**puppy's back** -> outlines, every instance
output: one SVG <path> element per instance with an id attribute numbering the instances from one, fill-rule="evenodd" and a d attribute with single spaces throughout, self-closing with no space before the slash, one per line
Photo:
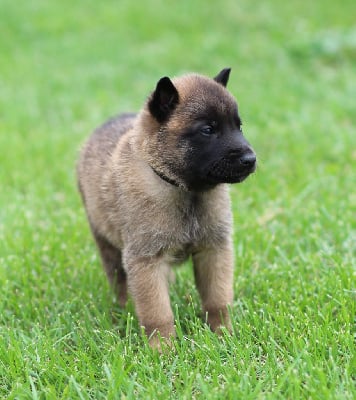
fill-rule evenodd
<path id="1" fill-rule="evenodd" d="M 130 130 L 132 127 L 136 114 L 122 114 L 111 119 L 95 130 L 85 144 L 81 153 L 79 164 L 79 166 L 92 166 L 92 160 L 96 163 L 105 164 L 108 158 L 111 154 L 121 136 Z"/>
<path id="2" fill-rule="evenodd" d="M 88 188 L 98 187 L 107 167 L 107 163 L 120 138 L 132 128 L 136 114 L 126 113 L 128 114 L 122 114 L 111 119 L 98 128 L 97 128 L 84 145 L 81 152 L 77 166 L 78 178 L 78 185 L 84 201 L 86 200 Z"/>
<path id="3" fill-rule="evenodd" d="M 103 125 L 95 130 L 84 145 L 81 152 L 77 166 L 78 187 L 85 205 L 89 220 L 93 229 L 96 221 L 100 226 L 100 221 L 106 220 L 105 202 L 103 198 L 105 194 L 106 190 L 103 191 L 103 185 L 110 171 L 110 161 L 111 155 L 120 140 L 132 127 L 137 114 L 123 114 L 109 120 Z"/>

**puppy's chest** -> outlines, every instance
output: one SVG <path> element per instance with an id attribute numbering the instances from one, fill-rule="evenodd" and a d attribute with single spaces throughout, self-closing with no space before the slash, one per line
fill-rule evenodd
<path id="1" fill-rule="evenodd" d="M 135 255 L 148 256 L 166 256 L 171 263 L 180 263 L 191 254 L 205 247 L 217 246 L 225 240 L 230 233 L 231 223 L 230 213 L 226 211 L 224 207 L 211 208 L 208 202 L 193 198 L 170 199 L 170 201 L 166 198 L 164 202 L 147 202 L 145 207 L 137 206 L 134 212 L 130 214 L 125 224 L 126 244 Z"/>
<path id="2" fill-rule="evenodd" d="M 165 251 L 168 261 L 173 264 L 179 264 L 183 262 L 198 248 L 203 246 L 209 240 L 209 235 L 207 232 L 209 228 L 206 223 L 195 215 L 191 213 L 189 215 L 181 214 L 175 220 L 175 225 L 171 225 L 172 229 L 167 232 L 165 236 Z"/>
<path id="3" fill-rule="evenodd" d="M 228 221 L 220 221 L 220 223 L 216 223 L 214 219 L 210 218 L 206 215 L 195 214 L 196 209 L 188 214 L 180 214 L 180 223 L 176 225 L 176 229 L 171 230 L 166 236 L 166 254 L 169 262 L 173 264 L 179 264 L 185 261 L 190 255 L 203 248 L 213 246 L 218 246 L 226 237 L 228 230 Z"/>
<path id="4" fill-rule="evenodd" d="M 172 217 L 172 222 L 169 226 L 169 232 L 168 237 L 171 238 L 172 251 L 178 253 L 190 253 L 196 248 L 207 244 L 211 241 L 216 242 L 220 236 L 224 233 L 222 228 L 225 223 L 218 223 L 218 218 L 214 218 L 215 214 L 197 202 L 192 201 L 190 204 L 184 204 L 184 207 L 177 207 L 176 211 Z"/>
<path id="5" fill-rule="evenodd" d="M 175 232 L 181 236 L 182 236 L 182 240 L 188 242 L 192 242 L 201 240 L 204 236 L 207 229 L 212 223 L 208 217 L 209 213 L 204 204 L 202 204 L 193 197 L 193 198 L 177 204 L 175 209 L 171 216 L 172 220 L 176 221 L 176 227 L 179 229 Z"/>

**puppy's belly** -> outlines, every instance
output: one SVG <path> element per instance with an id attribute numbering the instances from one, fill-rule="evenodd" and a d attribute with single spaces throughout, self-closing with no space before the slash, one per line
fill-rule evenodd
<path id="1" fill-rule="evenodd" d="M 168 261 L 169 264 L 174 265 L 178 265 L 184 262 L 188 259 L 192 252 L 192 245 L 188 244 L 187 244 L 178 249 L 173 249 L 169 251 L 167 255 Z"/>

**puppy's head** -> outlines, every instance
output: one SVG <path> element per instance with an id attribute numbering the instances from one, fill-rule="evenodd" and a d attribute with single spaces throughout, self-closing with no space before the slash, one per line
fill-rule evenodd
<path id="1" fill-rule="evenodd" d="M 232 95 L 226 90 L 230 69 L 223 69 L 213 80 L 199 75 L 187 75 L 171 80 L 167 77 L 162 78 L 157 84 L 156 88 L 148 100 L 143 114 L 150 132 L 145 132 L 145 147 L 149 163 L 155 172 L 164 179 L 187 190 L 198 191 L 207 190 L 221 183 L 234 183 L 241 182 L 256 169 L 256 155 L 242 134 L 241 123 L 236 102 Z"/>

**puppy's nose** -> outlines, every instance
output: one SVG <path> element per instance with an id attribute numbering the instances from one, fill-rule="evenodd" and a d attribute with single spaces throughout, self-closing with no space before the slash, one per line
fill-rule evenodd
<path id="1" fill-rule="evenodd" d="M 246 167 L 252 167 L 255 165 L 256 161 L 256 156 L 253 152 L 249 152 L 244 154 L 239 158 L 239 163 Z"/>
<path id="2" fill-rule="evenodd" d="M 229 159 L 233 162 L 237 162 L 245 168 L 252 168 L 255 166 L 256 162 L 256 156 L 254 152 L 250 150 L 244 151 L 241 149 L 233 149 L 235 150 L 230 150 L 228 154 Z"/>

